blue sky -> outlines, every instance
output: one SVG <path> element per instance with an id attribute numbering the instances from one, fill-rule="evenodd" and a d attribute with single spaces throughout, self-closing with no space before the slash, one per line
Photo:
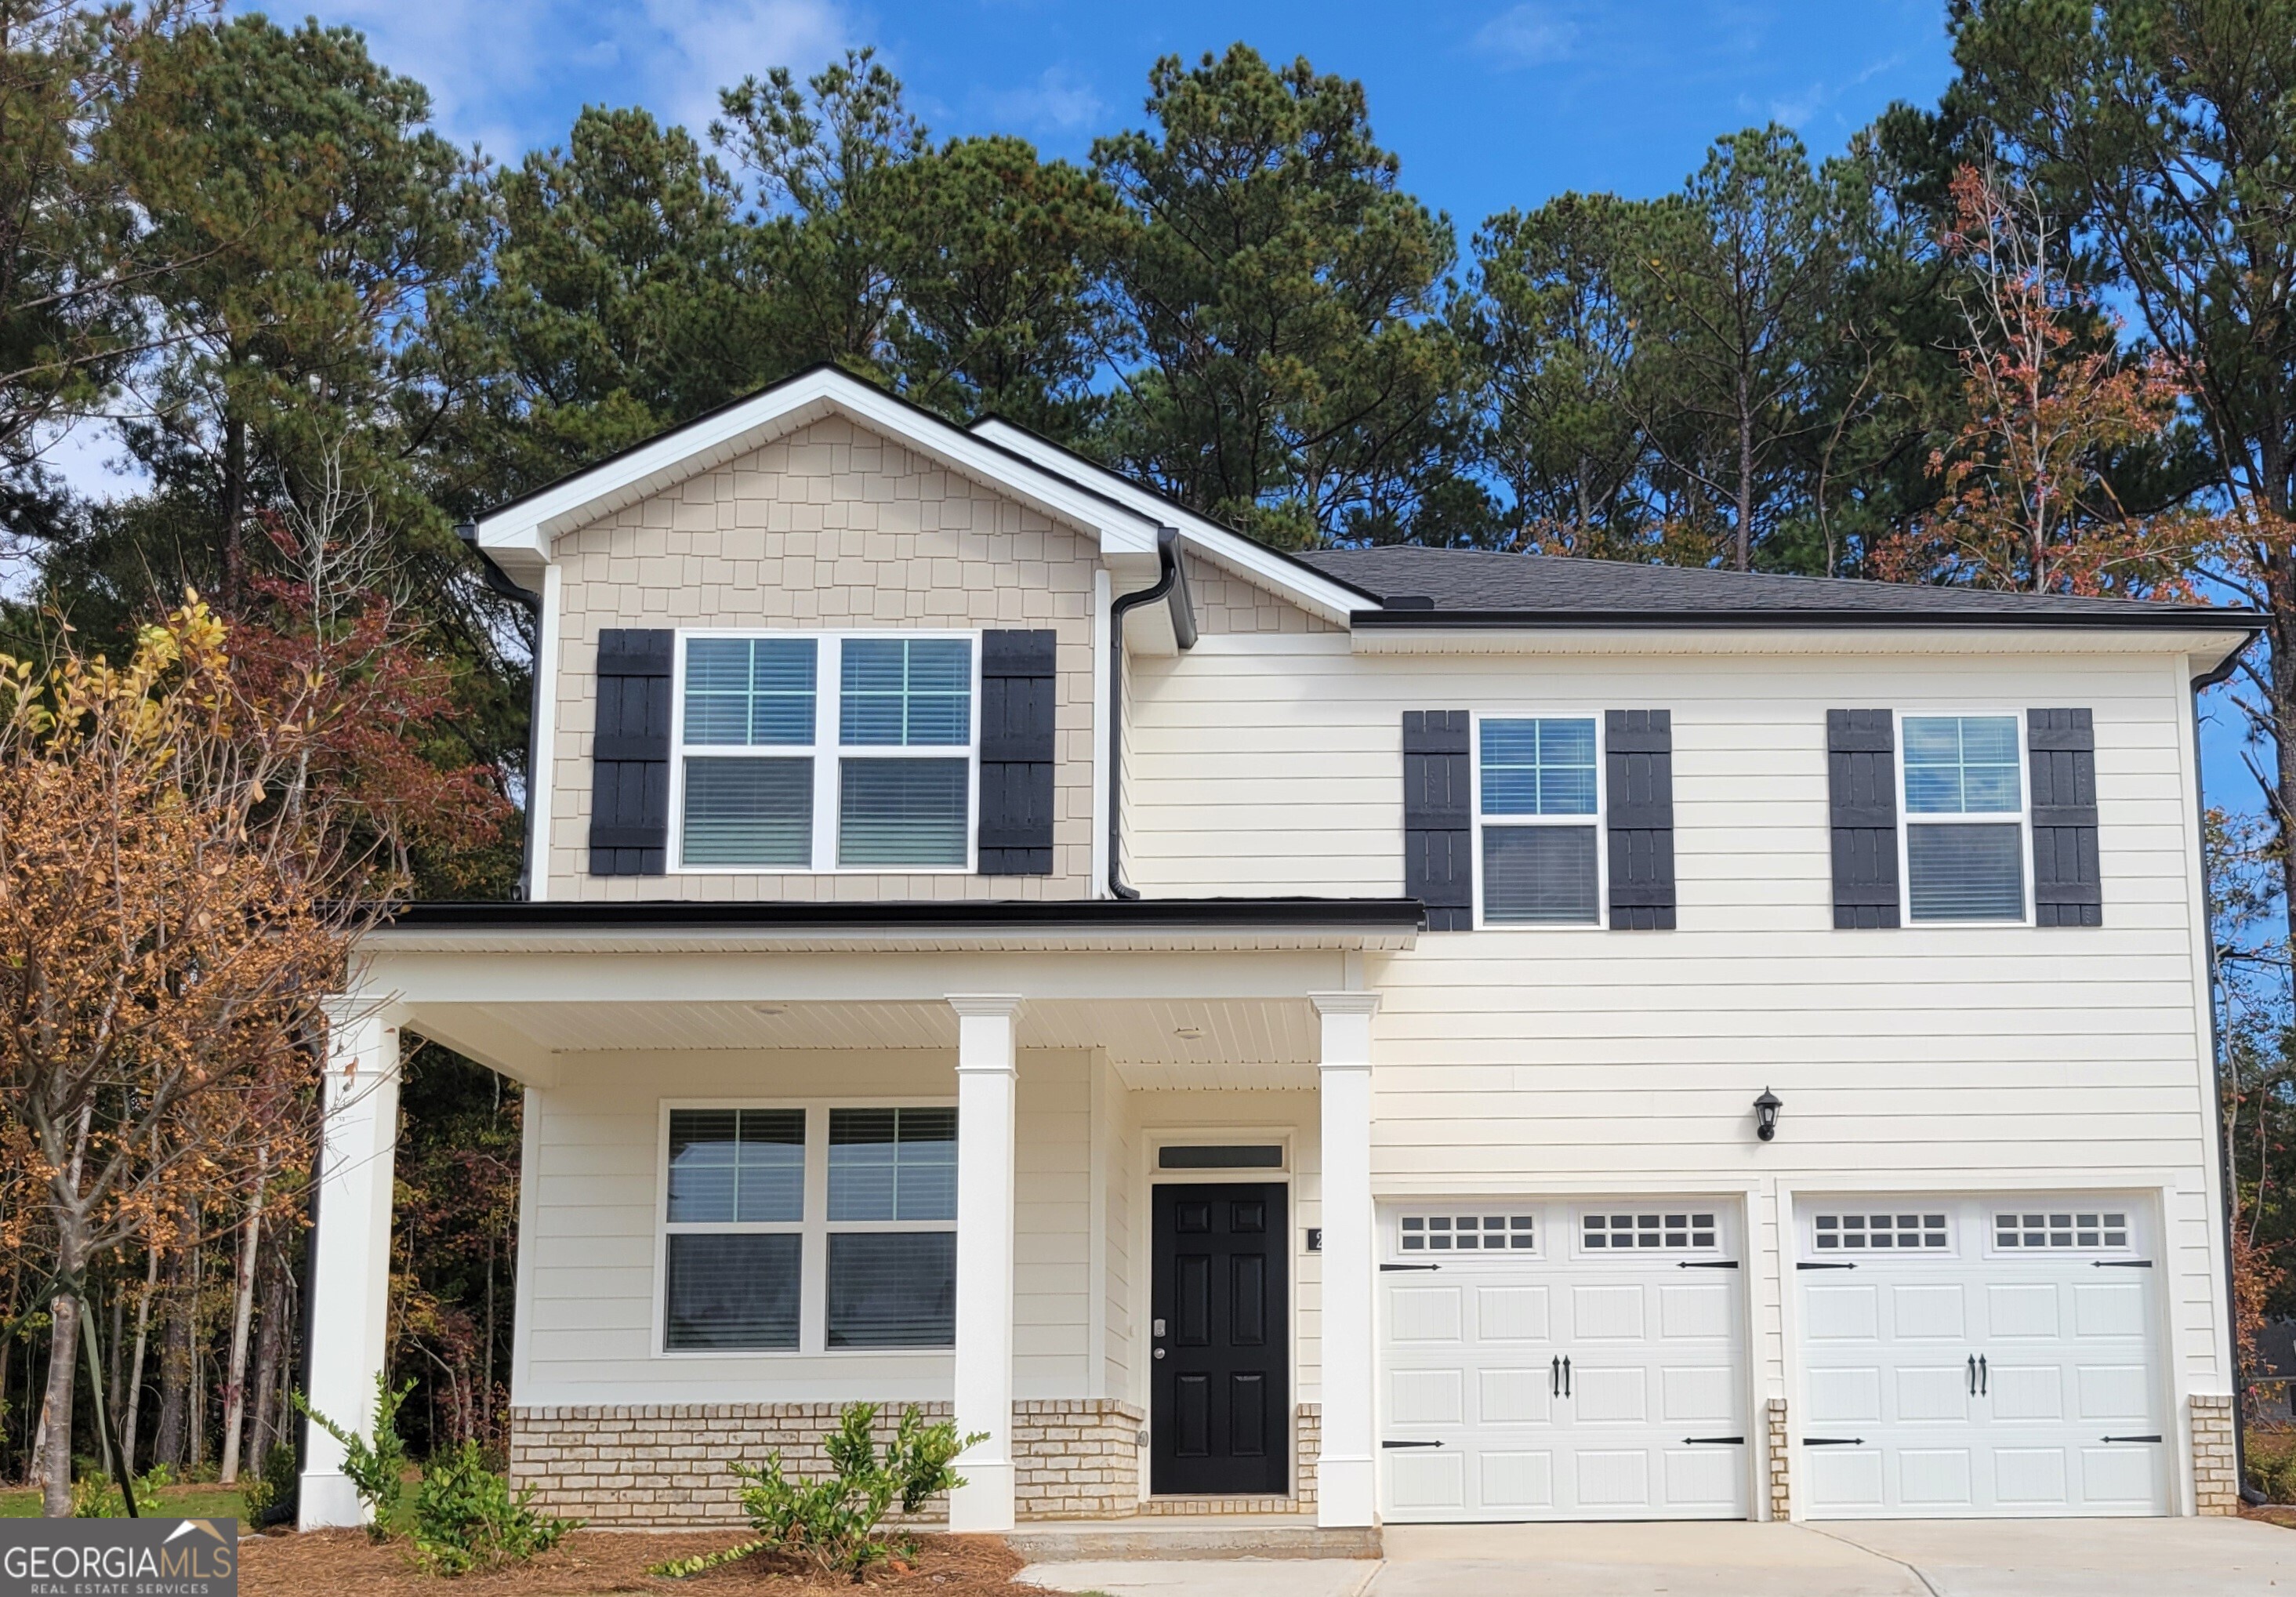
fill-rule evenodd
<path id="1" fill-rule="evenodd" d="M 873 4 L 855 0 L 339 0 L 316 11 L 322 20 L 362 29 L 380 60 L 432 88 L 442 129 L 502 159 L 561 138 L 582 103 L 637 104 L 698 128 L 709 117 L 718 87 L 779 64 L 806 74 L 849 45 L 874 44 L 908 86 L 914 106 L 938 134 L 1019 133 L 1046 152 L 1083 160 L 1095 135 L 1142 123 L 1147 70 L 1161 53 L 1194 59 L 1241 37 L 1271 58 L 1299 56 L 1365 83 L 1377 135 L 1403 158 L 1405 184 L 1468 232 L 1488 213 L 1577 187 L 1646 195 L 1677 184 L 1718 133 L 1777 119 L 1829 153 L 1894 98 L 1931 102 L 1950 75 L 1941 0 L 1643 0 L 1453 4 L 1216 4 L 1172 0 L 1142 7 L 1012 0 Z"/>

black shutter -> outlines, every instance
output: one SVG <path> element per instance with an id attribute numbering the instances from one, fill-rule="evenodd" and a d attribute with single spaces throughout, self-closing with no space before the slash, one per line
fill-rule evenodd
<path id="1" fill-rule="evenodd" d="M 1900 925 L 1893 719 L 1888 709 L 1832 709 L 1827 712 L 1829 788 L 1831 806 L 1834 924 L 1837 929 L 1887 929 Z"/>
<path id="2" fill-rule="evenodd" d="M 1405 895 L 1426 905 L 1431 931 L 1472 929 L 1472 857 L 1469 711 L 1406 712 L 1403 717 L 1405 862 Z"/>
<path id="3" fill-rule="evenodd" d="M 982 635 L 980 758 L 980 807 L 978 824 L 978 872 L 983 874 L 1049 874 L 1053 872 L 1054 768 L 1055 755 L 1056 633 L 1049 630 L 988 630 Z"/>
<path id="4" fill-rule="evenodd" d="M 1669 710 L 1607 710 L 1605 741 L 1610 924 L 1612 930 L 1674 930 L 1677 921 L 1673 827 L 1670 714 Z"/>
<path id="5" fill-rule="evenodd" d="M 2098 927 L 2103 923 L 2093 713 L 2087 708 L 2055 708 L 2028 710 L 2036 919 L 2039 927 Z"/>
<path id="6" fill-rule="evenodd" d="M 668 629 L 604 629 L 600 635 L 597 660 L 597 710 L 593 748 L 594 791 L 589 839 L 591 875 L 654 876 L 666 872 L 675 633 Z"/>

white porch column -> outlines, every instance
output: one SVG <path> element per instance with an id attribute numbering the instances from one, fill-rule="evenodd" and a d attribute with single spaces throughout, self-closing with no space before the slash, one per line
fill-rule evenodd
<path id="1" fill-rule="evenodd" d="M 960 1455 L 955 1466 L 968 1483 L 951 1495 L 950 1530 L 959 1532 L 1002 1532 L 1014 1526 L 1014 1470 L 1012 1439 L 1014 1276 L 1015 1023 L 1020 997 L 1010 995 L 950 995 L 947 1000 L 959 1016 L 956 1237 L 954 1381 L 955 1421 L 961 1436 L 986 1432 L 986 1438 Z"/>
<path id="2" fill-rule="evenodd" d="M 399 1037 L 394 1012 L 370 1008 L 342 1012 L 331 1020 L 323 1087 L 324 1120 L 313 1298 L 308 1311 L 311 1407 L 355 1434 L 369 1433 L 377 1378 L 384 1364 L 390 1233 L 399 1080 Z M 299 1529 L 357 1526 L 365 1512 L 341 1468 L 343 1450 L 331 1434 L 311 1424 L 299 1501 Z"/>
<path id="3" fill-rule="evenodd" d="M 1321 1447 L 1318 1467 L 1318 1523 L 1330 1527 L 1370 1527 L 1376 1518 L 1374 1323 L 1375 1232 L 1371 1187 L 1371 1023 L 1380 995 L 1364 991 L 1309 994 L 1322 1020 L 1320 1057 L 1322 1268 L 1321 1337 Z"/>

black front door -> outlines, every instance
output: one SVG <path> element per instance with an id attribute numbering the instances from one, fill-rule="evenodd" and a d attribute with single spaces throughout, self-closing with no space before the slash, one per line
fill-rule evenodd
<path id="1" fill-rule="evenodd" d="M 1279 1183 L 1162 1184 L 1153 1188 L 1153 1267 L 1151 1337 L 1151 1492 L 1161 1495 L 1283 1495 L 1288 1486 L 1288 1279 L 1286 1188 Z"/>

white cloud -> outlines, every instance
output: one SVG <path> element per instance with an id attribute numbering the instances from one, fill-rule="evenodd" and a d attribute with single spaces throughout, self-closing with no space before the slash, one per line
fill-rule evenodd
<path id="1" fill-rule="evenodd" d="M 1474 46 L 1504 66 L 1530 66 L 1562 61 L 1573 54 L 1580 32 L 1578 23 L 1561 8 L 1551 4 L 1520 4 L 1488 21 L 1475 35 Z"/>
<path id="2" fill-rule="evenodd" d="M 1057 65 L 1046 69 L 1033 85 L 1009 90 L 986 92 L 978 98 L 984 121 L 996 131 L 1070 134 L 1098 125 L 1107 107 L 1095 92 L 1067 69 Z"/>
<path id="3" fill-rule="evenodd" d="M 644 102 L 663 120 L 684 124 L 699 136 L 718 108 L 718 90 L 775 66 L 787 66 L 802 80 L 854 43 L 844 12 L 830 0 L 643 0 L 647 29 L 631 29 L 634 61 L 644 79 Z"/>

